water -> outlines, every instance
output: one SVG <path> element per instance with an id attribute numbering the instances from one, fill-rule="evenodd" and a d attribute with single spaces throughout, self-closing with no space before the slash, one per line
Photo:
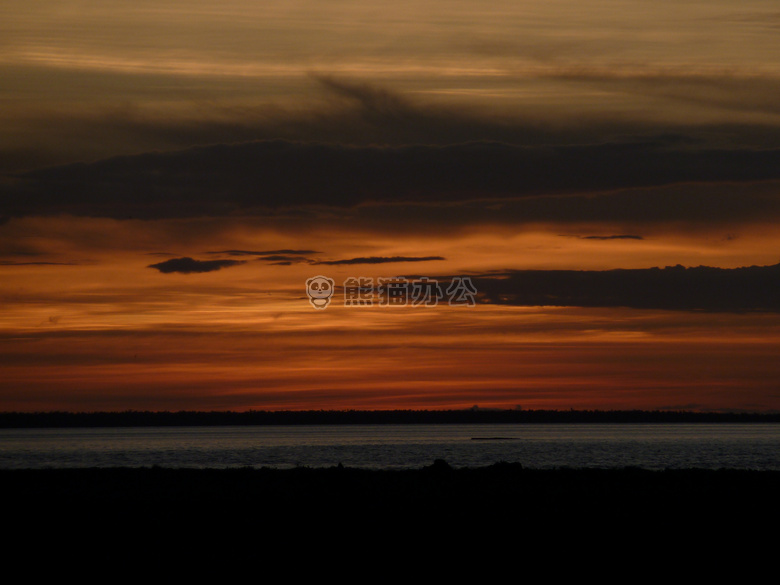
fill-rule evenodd
<path id="1" fill-rule="evenodd" d="M 0 468 L 129 467 L 150 466 L 212 468 L 251 466 L 285 468 L 297 466 L 327 467 L 339 464 L 352 467 L 393 469 L 420 468 L 440 457 L 455 467 L 485 466 L 499 461 L 516 462 L 532 468 L 579 467 L 619 468 L 631 465 L 648 469 L 681 468 L 780 469 L 780 423 L 725 424 L 698 424 L 502 424 L 270 426 L 41 429 L 0 429 Z"/>

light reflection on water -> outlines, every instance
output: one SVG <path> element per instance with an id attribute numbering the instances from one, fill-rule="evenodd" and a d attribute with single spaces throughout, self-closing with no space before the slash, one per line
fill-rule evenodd
<path id="1" fill-rule="evenodd" d="M 341 464 L 351 467 L 398 469 L 423 467 L 439 457 L 456 467 L 478 467 L 501 461 L 518 462 L 533 468 L 579 467 L 706 468 L 780 469 L 780 423 L 726 424 L 653 424 L 632 424 L 349 425 L 184 427 L 64 429 L 0 429 L 0 468 L 151 466 L 180 467 L 238 467 L 243 466 L 288 468 L 293 466 L 326 467 Z"/>

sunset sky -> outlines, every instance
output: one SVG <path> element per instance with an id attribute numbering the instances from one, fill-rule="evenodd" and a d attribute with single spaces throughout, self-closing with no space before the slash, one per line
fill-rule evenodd
<path id="1" fill-rule="evenodd" d="M 776 0 L 508 0 L 324 1 L 33 0 L 0 2 L 0 411 L 469 408 L 780 410 L 780 14 Z M 475 305 L 398 306 L 345 307 L 344 281 L 349 277 L 435 279 L 446 289 L 456 278 L 469 277 L 477 290 Z M 311 306 L 305 282 L 316 275 L 332 278 L 337 288 L 324 311 Z"/>

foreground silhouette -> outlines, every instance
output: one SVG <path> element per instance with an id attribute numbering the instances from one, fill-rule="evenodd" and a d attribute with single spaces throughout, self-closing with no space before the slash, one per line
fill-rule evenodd
<path id="1" fill-rule="evenodd" d="M 359 515 L 369 512 L 383 516 L 401 513 L 408 516 L 466 514 L 470 509 L 486 513 L 499 512 L 508 518 L 550 520 L 557 517 L 622 515 L 633 513 L 675 513 L 689 516 L 718 509 L 721 514 L 738 508 L 742 514 L 774 509 L 776 496 L 780 491 L 780 471 L 720 470 L 692 469 L 653 471 L 636 468 L 608 469 L 527 469 L 519 463 L 500 462 L 482 468 L 454 468 L 441 458 L 421 469 L 395 470 L 371 470 L 337 466 L 325 468 L 298 467 L 290 469 L 260 468 L 191 469 L 162 467 L 0 470 L 0 482 L 7 502 L 47 514 L 72 513 L 77 516 L 96 513 L 156 515 L 178 513 L 205 520 L 211 515 L 241 514 L 248 510 L 268 520 L 288 521 L 301 516 Z"/>

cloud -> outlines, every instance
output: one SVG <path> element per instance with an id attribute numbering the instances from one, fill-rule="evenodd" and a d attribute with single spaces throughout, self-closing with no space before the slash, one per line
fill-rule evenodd
<path id="1" fill-rule="evenodd" d="M 293 249 L 285 249 L 258 251 L 230 249 L 232 250 L 212 251 L 205 252 L 208 254 L 215 255 L 246 256 L 257 256 L 254 260 L 268 262 L 273 265 L 290 265 L 293 263 L 300 263 L 304 262 L 315 263 L 315 261 L 305 256 L 315 254 L 320 254 L 321 252 L 313 250 Z"/>
<path id="2" fill-rule="evenodd" d="M 714 111 L 727 110 L 752 113 L 761 112 L 772 114 L 780 113 L 780 105 L 774 97 L 780 90 L 780 78 L 770 74 L 760 73 L 737 73 L 732 69 L 711 70 L 691 68 L 673 68 L 660 66 L 594 67 L 554 65 L 540 71 L 539 76 L 545 78 L 597 86 L 603 90 L 616 91 L 632 95 L 637 99 L 650 98 L 662 98 L 673 108 L 675 102 L 688 103 Z"/>
<path id="3" fill-rule="evenodd" d="M 426 114 L 426 110 L 415 103 L 410 99 L 390 90 L 367 83 L 355 83 L 329 75 L 319 74 L 310 75 L 325 88 L 341 97 L 354 102 L 361 117 L 378 121 L 393 120 L 397 122 L 408 121 L 419 121 L 433 115 L 432 113 Z"/>
<path id="4" fill-rule="evenodd" d="M 148 267 L 157 269 L 160 273 L 180 273 L 185 274 L 210 272 L 219 270 L 223 268 L 235 266 L 244 263 L 244 261 L 232 260 L 216 260 L 202 261 L 187 257 L 182 257 L 169 260 L 156 264 L 149 265 Z"/>
<path id="5" fill-rule="evenodd" d="M 350 220 L 376 230 L 451 233 L 455 230 L 476 226 L 520 226 L 538 224 L 557 224 L 556 230 L 572 225 L 572 233 L 560 235 L 569 238 L 579 238 L 575 230 L 605 229 L 652 230 L 658 226 L 668 226 L 677 231 L 682 224 L 687 229 L 695 227 L 714 228 L 731 233 L 739 232 L 742 223 L 761 223 L 780 220 L 780 181 L 757 182 L 683 183 L 655 187 L 619 189 L 605 192 L 458 201 L 448 203 L 419 201 L 415 202 L 365 204 L 348 211 Z"/>
<path id="6" fill-rule="evenodd" d="M 0 184 L 0 214 L 10 216 L 66 214 L 120 218 L 150 219 L 275 213 L 283 209 L 304 206 L 350 207 L 367 202 L 418 202 L 441 203 L 488 199 L 536 198 L 528 204 L 532 207 L 556 207 L 544 196 L 613 193 L 617 190 L 681 184 L 724 183 L 742 184 L 780 178 L 780 149 L 699 148 L 681 147 L 671 139 L 651 142 L 616 142 L 596 144 L 531 147 L 492 142 L 478 142 L 440 146 L 364 147 L 278 141 L 212 145 L 171 152 L 118 157 L 87 164 L 66 165 L 23 173 Z M 705 206 L 708 215 L 731 212 L 705 202 L 678 197 L 674 200 L 649 202 L 653 214 L 690 205 Z M 647 209 L 637 209 L 635 202 L 621 199 L 613 202 L 611 213 L 646 217 Z M 737 193 L 731 193 L 729 205 L 750 209 L 752 205 L 741 203 Z"/>
<path id="7" fill-rule="evenodd" d="M 576 236 L 580 239 L 593 240 L 643 240 L 644 238 L 638 235 L 609 235 L 605 236 L 595 235 L 589 236 Z"/>
<path id="8" fill-rule="evenodd" d="M 362 257 L 330 261 L 315 261 L 310 263 L 317 265 L 343 265 L 366 264 L 378 264 L 404 262 L 418 262 L 444 260 L 446 259 L 440 256 L 414 257 L 393 256 L 395 257 Z"/>
<path id="9" fill-rule="evenodd" d="M 295 262 L 305 262 L 316 263 L 316 261 L 301 256 L 281 255 L 272 255 L 266 256 L 259 257 L 255 260 L 261 261 L 274 262 L 284 262 L 288 264 Z"/>
<path id="10" fill-rule="evenodd" d="M 755 311 L 780 312 L 780 264 L 771 266 L 756 266 L 728 269 L 701 266 L 687 268 L 680 265 L 646 269 L 622 269 L 602 271 L 545 270 L 521 270 L 473 276 L 472 280 L 484 303 L 536 306 L 619 307 L 696 311 L 721 311 L 732 312 Z"/>
<path id="11" fill-rule="evenodd" d="M 18 266 L 41 265 L 56 265 L 63 266 L 78 265 L 78 263 L 58 262 L 46 262 L 42 261 L 38 262 L 27 262 L 5 261 L 0 261 L 0 266 Z"/>
<path id="12" fill-rule="evenodd" d="M 253 251 L 241 250 L 208 251 L 207 254 L 223 254 L 235 256 L 255 255 L 257 256 L 280 255 L 300 255 L 319 254 L 320 252 L 312 250 L 279 249 L 281 250 Z"/>
<path id="13" fill-rule="evenodd" d="M 413 144 L 441 145 L 477 141 L 491 141 L 528 145 L 589 144 L 612 141 L 618 136 L 674 135 L 709 143 L 777 146 L 777 95 L 780 83 L 777 76 L 701 68 L 630 64 L 588 67 L 555 62 L 546 57 L 537 62 L 507 66 L 496 81 L 483 77 L 442 82 L 385 87 L 322 73 L 309 75 L 314 85 L 301 102 L 246 105 L 246 100 L 208 99 L 208 105 L 179 103 L 174 111 L 147 103 L 94 103 L 33 109 L 9 110 L 0 122 L 7 121 L 8 131 L 0 143 L 0 170 L 20 170 L 135 153 L 180 149 L 199 144 L 220 144 L 273 139 L 360 145 L 379 144 L 399 146 Z M 563 99 L 532 98 L 527 92 L 514 106 L 501 97 L 498 102 L 483 98 L 485 94 L 511 95 L 519 88 L 538 84 L 546 89 L 539 96 L 554 91 Z M 473 96 L 468 103 L 432 98 L 452 83 Z M 513 42 L 502 50 L 516 64 L 517 48 Z M 40 83 L 48 89 L 51 77 L 42 69 Z M 23 112 L 25 125 L 15 123 Z M 594 103 L 593 94 L 605 95 Z"/>

